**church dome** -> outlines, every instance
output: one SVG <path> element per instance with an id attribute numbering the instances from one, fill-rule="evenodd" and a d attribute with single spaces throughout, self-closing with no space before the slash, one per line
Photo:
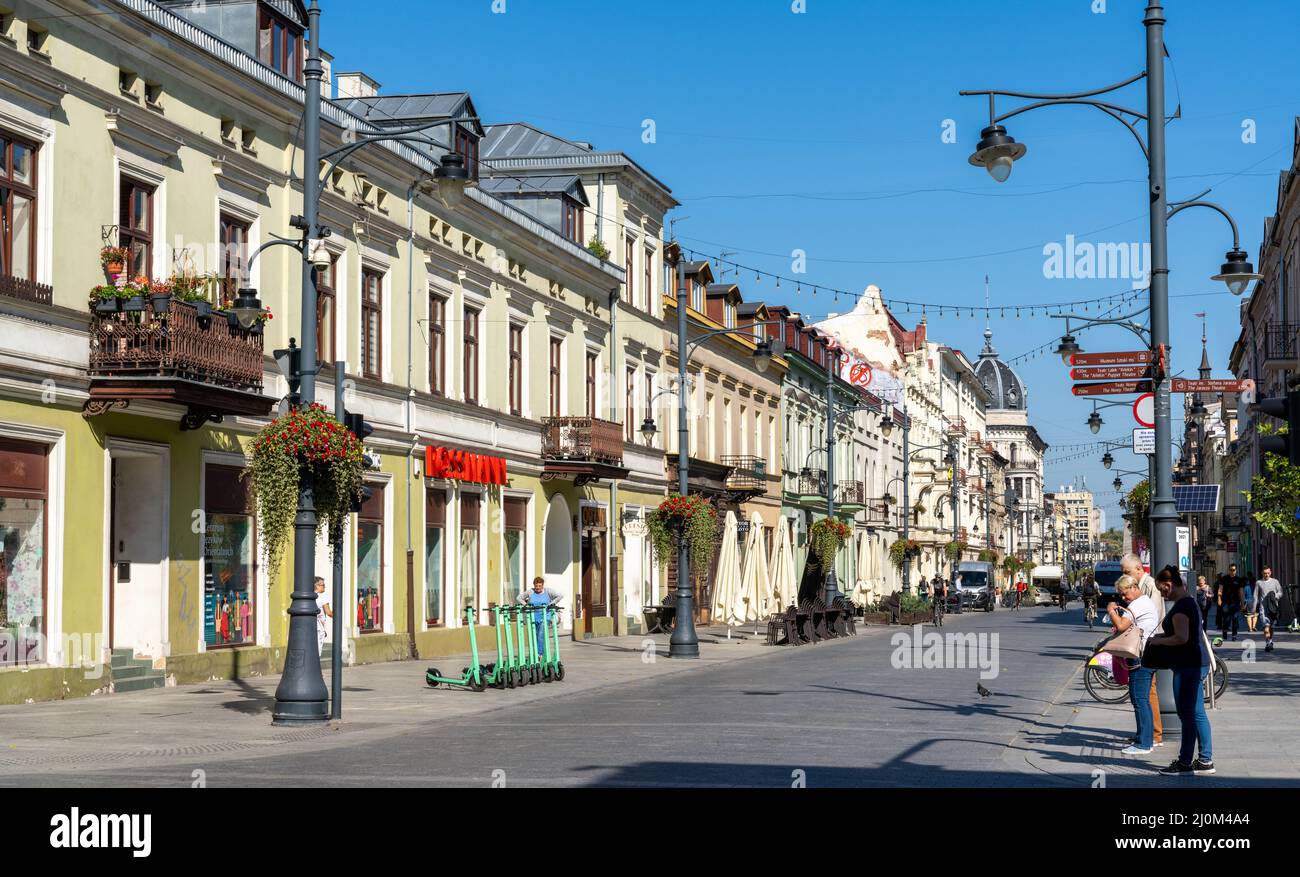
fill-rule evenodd
<path id="1" fill-rule="evenodd" d="M 1000 360 L 991 342 L 992 330 L 987 327 L 984 333 L 985 343 L 974 369 L 976 376 L 991 397 L 987 408 L 994 409 L 1027 410 L 1027 388 L 1016 372 L 1009 366 Z"/>

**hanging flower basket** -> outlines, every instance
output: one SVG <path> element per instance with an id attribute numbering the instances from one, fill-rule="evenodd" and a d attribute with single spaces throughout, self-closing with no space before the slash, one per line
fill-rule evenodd
<path id="1" fill-rule="evenodd" d="M 306 472 L 314 475 L 314 496 L 319 530 L 326 527 L 331 541 L 341 538 L 350 510 L 362 497 L 364 464 L 362 444 L 318 403 L 296 409 L 266 425 L 254 439 L 248 466 L 242 476 L 251 479 L 262 549 L 269 568 L 278 566 L 292 530 L 296 514 L 300 479 Z"/>
<path id="2" fill-rule="evenodd" d="M 890 544 L 889 555 L 891 562 L 897 569 L 902 570 L 911 559 L 919 555 L 921 548 L 919 542 L 911 539 L 905 540 L 900 539 Z"/>
<path id="3" fill-rule="evenodd" d="M 1009 574 L 1014 574 L 1021 569 L 1019 559 L 1012 555 L 1009 555 L 1003 559 L 1002 566 L 1003 570 Z"/>
<path id="4" fill-rule="evenodd" d="M 662 564 L 675 557 L 680 543 L 684 541 L 687 547 L 690 562 L 698 570 L 707 569 L 713 562 L 720 536 L 716 510 L 703 497 L 672 494 L 646 518 L 654 554 Z"/>
<path id="5" fill-rule="evenodd" d="M 967 543 L 959 540 L 954 540 L 948 542 L 945 546 L 945 555 L 950 561 L 955 562 L 960 560 L 967 548 Z"/>
<path id="6" fill-rule="evenodd" d="M 991 549 L 984 549 L 979 552 L 978 559 L 979 561 L 989 563 L 995 563 L 997 559 L 997 552 Z"/>
<path id="7" fill-rule="evenodd" d="M 115 277 L 125 272 L 125 265 L 130 257 L 130 249 L 126 247 L 105 246 L 100 251 L 101 264 L 109 277 Z"/>
<path id="8" fill-rule="evenodd" d="M 808 547 L 810 552 L 818 557 L 823 569 L 828 570 L 833 567 L 836 556 L 843 545 L 852 535 L 852 527 L 836 519 L 824 518 L 812 524 L 808 532 Z"/>

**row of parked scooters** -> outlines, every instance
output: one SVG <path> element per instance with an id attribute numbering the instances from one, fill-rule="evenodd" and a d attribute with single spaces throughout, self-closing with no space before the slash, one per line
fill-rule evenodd
<path id="1" fill-rule="evenodd" d="M 489 687 L 503 689 L 520 687 L 531 684 L 564 680 L 565 669 L 559 653 L 559 624 L 557 611 L 549 606 L 520 605 L 494 606 L 490 609 L 496 634 L 496 662 L 480 665 L 475 629 L 475 609 L 467 606 L 466 617 L 469 632 L 472 663 L 457 677 L 444 676 L 435 666 L 427 669 L 425 679 L 428 686 L 435 688 L 440 685 L 480 692 Z"/>

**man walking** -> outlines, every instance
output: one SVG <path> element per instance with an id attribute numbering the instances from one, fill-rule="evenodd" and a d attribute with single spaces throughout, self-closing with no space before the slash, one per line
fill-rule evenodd
<path id="1" fill-rule="evenodd" d="M 1138 584 L 1139 592 L 1150 599 L 1155 608 L 1157 625 L 1162 624 L 1166 612 L 1163 597 L 1156 585 L 1154 578 L 1146 571 L 1140 557 L 1132 552 L 1123 556 L 1121 563 L 1122 572 Z M 1153 746 L 1163 746 L 1162 722 L 1160 710 L 1158 690 L 1154 680 L 1150 687 L 1149 701 L 1153 718 Z"/>
<path id="2" fill-rule="evenodd" d="M 1251 612 L 1259 615 L 1265 638 L 1265 652 L 1273 652 L 1273 625 L 1280 611 L 1282 588 L 1280 582 L 1272 577 L 1272 568 L 1265 564 L 1261 578 L 1255 584 Z"/>
<path id="3" fill-rule="evenodd" d="M 1239 633 L 1239 617 L 1244 581 L 1238 574 L 1236 564 L 1231 564 L 1227 574 L 1220 575 L 1217 584 L 1216 614 L 1221 635 L 1227 633 L 1229 624 L 1231 628 L 1230 640 L 1235 642 Z"/>
<path id="4" fill-rule="evenodd" d="M 317 615 L 317 630 L 318 652 L 322 651 L 327 635 L 327 630 L 330 623 L 327 619 L 332 619 L 333 613 L 330 598 L 326 593 L 324 577 L 316 576 L 314 586 L 318 608 Z"/>

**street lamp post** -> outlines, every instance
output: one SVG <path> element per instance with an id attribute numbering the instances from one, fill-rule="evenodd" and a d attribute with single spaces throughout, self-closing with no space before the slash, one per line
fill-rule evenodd
<path id="1" fill-rule="evenodd" d="M 1125 125 L 1147 158 L 1149 175 L 1149 222 L 1151 245 L 1151 277 L 1149 299 L 1152 353 L 1163 356 L 1170 347 L 1168 281 L 1168 220 L 1178 212 L 1192 206 L 1211 207 L 1231 219 L 1221 207 L 1194 199 L 1170 209 L 1166 186 L 1164 39 L 1165 16 L 1160 0 L 1149 0 L 1143 22 L 1146 29 L 1146 70 L 1126 80 L 1104 88 L 1071 94 L 1037 94 L 996 90 L 964 91 L 960 94 L 988 96 L 990 119 L 970 163 L 985 167 L 997 182 L 1004 181 L 1010 174 L 1013 162 L 1024 155 L 1026 148 L 1008 135 L 1001 123 L 1018 114 L 1046 105 L 1090 105 Z M 1167 374 L 1154 372 L 1156 442 L 1150 519 L 1153 537 L 1152 568 L 1177 564 L 1176 530 L 1177 516 L 1172 490 L 1170 383 Z M 1216 279 L 1225 281 L 1234 294 L 1240 294 L 1257 275 L 1239 245 L 1234 222 L 1234 246 Z M 1145 77 L 1147 102 L 1146 113 L 1098 99 L 1132 84 Z M 996 96 L 1027 99 L 1032 102 L 998 116 L 995 106 Z M 1137 130 L 1137 122 L 1146 121 L 1146 141 Z"/>

